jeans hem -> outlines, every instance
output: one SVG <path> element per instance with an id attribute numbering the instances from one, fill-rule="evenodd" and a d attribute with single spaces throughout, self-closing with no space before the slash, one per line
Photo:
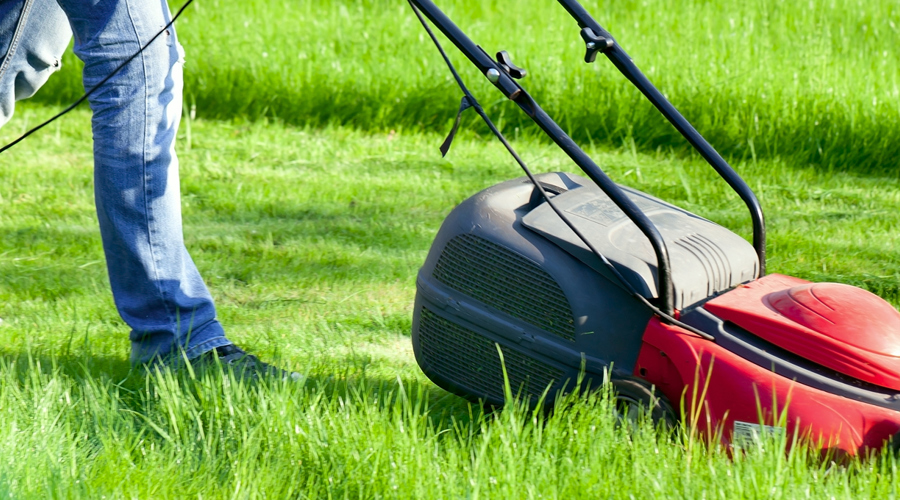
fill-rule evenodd
<path id="1" fill-rule="evenodd" d="M 216 348 L 232 344 L 232 342 L 223 335 L 211 338 L 191 347 L 185 351 L 185 358 L 188 360 L 192 360 Z"/>

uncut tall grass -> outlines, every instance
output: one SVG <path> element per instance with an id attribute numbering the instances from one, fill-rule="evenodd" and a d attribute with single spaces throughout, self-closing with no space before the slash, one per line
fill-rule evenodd
<path id="1" fill-rule="evenodd" d="M 785 454 L 785 441 L 773 438 L 732 457 L 718 449 L 709 450 L 699 442 L 656 434 L 646 421 L 635 427 L 618 426 L 603 394 L 567 403 L 567 409 L 549 418 L 515 407 L 490 416 L 471 406 L 468 414 L 440 412 L 426 386 L 397 379 L 391 382 L 354 380 L 352 385 L 319 380 L 307 388 L 289 383 L 244 384 L 219 371 L 201 375 L 154 373 L 143 382 L 72 376 L 37 360 L 21 358 L 20 363 L 0 362 L 0 450 L 0 493 L 11 498 L 635 498 L 887 498 L 897 496 L 896 461 L 890 459 L 837 465 L 797 448 Z"/>
<path id="2" fill-rule="evenodd" d="M 721 152 L 732 159 L 781 157 L 800 165 L 813 164 L 831 169 L 895 173 L 900 149 L 900 4 L 892 0 L 812 0 L 797 2 L 774 0 L 628 0 L 609 2 L 585 1 L 585 6 L 613 35 L 649 77 Z M 298 125 L 344 124 L 367 130 L 411 129 L 445 130 L 454 116 L 460 95 L 448 72 L 404 0 L 246 1 L 196 0 L 177 27 L 187 51 L 187 97 L 197 116 L 219 118 L 236 116 L 273 117 Z M 618 146 L 624 144 L 643 149 L 687 149 L 683 141 L 602 56 L 593 66 L 582 63 L 583 47 L 575 22 L 552 0 L 495 1 L 449 0 L 436 2 L 469 36 L 490 53 L 508 49 L 516 62 L 531 72 L 522 83 L 576 139 Z M 451 48 L 451 55 L 481 100 L 508 130 L 533 128 L 528 119 L 507 102 Z M 71 101 L 81 92 L 76 62 L 69 56 L 64 74 L 52 81 L 44 99 Z"/>

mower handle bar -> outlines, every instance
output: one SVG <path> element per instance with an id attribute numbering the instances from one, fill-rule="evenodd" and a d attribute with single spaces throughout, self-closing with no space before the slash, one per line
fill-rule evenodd
<path id="1" fill-rule="evenodd" d="M 666 245 L 656 226 L 651 221 L 624 192 L 555 122 L 510 75 L 505 68 L 471 40 L 430 0 L 410 0 L 485 76 L 492 70 L 489 80 L 508 98 L 517 104 L 610 198 L 649 240 L 656 256 L 658 271 L 658 292 L 661 309 L 667 314 L 674 314 L 674 291 L 670 261 Z M 741 197 L 750 209 L 753 222 L 753 244 L 759 258 L 761 277 L 765 271 L 765 227 L 761 207 L 753 192 L 740 177 L 646 78 L 626 54 L 614 41 L 610 47 L 602 51 L 625 76 L 644 94 L 701 154 Z M 558 0 L 583 28 L 588 28 L 601 37 L 613 40 L 610 34 L 597 24 L 578 2 L 571 0 Z"/>
<path id="2" fill-rule="evenodd" d="M 766 232 L 764 216 L 760 203 L 754 193 L 746 183 L 722 157 L 658 90 L 637 67 L 629 56 L 614 40 L 610 33 L 602 28 L 576 0 L 557 0 L 578 23 L 579 27 L 591 29 L 598 37 L 612 41 L 610 48 L 602 51 L 623 75 L 642 92 L 645 96 L 717 172 L 742 199 L 750 212 L 753 230 L 753 245 L 759 260 L 760 270 L 759 277 L 765 276 L 766 267 Z"/>

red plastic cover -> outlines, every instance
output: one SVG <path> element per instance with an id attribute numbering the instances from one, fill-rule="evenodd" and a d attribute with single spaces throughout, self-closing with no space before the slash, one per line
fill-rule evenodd
<path id="1" fill-rule="evenodd" d="M 711 442 L 720 439 L 727 445 L 744 446 L 741 441 L 753 440 L 753 432 L 776 435 L 785 432 L 788 446 L 795 437 L 832 454 L 829 459 L 835 459 L 845 453 L 863 455 L 882 448 L 900 429 L 900 412 L 887 408 L 851 399 L 798 383 L 742 358 L 716 344 L 675 326 L 661 323 L 657 317 L 649 322 L 643 338 L 644 342 L 633 372 L 658 388 L 677 408 L 681 407 L 688 424 L 696 429 L 697 435 L 705 437 Z"/>
<path id="2" fill-rule="evenodd" d="M 851 377 L 894 390 L 900 390 L 900 313 L 878 296 L 854 286 L 832 283 L 813 283 L 784 275 L 772 274 L 731 291 L 706 303 L 703 308 L 724 320 L 731 322 L 769 342 L 816 363 Z"/>

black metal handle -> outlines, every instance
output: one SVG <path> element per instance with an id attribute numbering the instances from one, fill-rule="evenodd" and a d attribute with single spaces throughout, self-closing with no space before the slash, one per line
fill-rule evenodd
<path id="1" fill-rule="evenodd" d="M 664 313 L 670 316 L 674 314 L 674 289 L 670 261 L 666 245 L 657 228 L 616 183 L 611 180 L 594 162 L 537 104 L 531 97 L 511 76 L 503 66 L 495 61 L 480 47 L 475 44 L 438 8 L 429 0 L 410 0 L 488 79 L 506 96 L 513 101 L 594 181 L 640 230 L 649 240 L 656 256 L 658 269 L 658 291 L 660 307 Z"/>
<path id="2" fill-rule="evenodd" d="M 589 29 L 595 38 L 613 41 L 609 46 L 599 50 L 626 76 L 701 155 L 743 200 L 750 212 L 753 229 L 753 246 L 758 256 L 760 268 L 760 277 L 765 275 L 766 265 L 766 232 L 764 216 L 761 206 L 756 196 L 747 184 L 703 137 L 653 85 L 637 67 L 628 55 L 606 30 L 598 24 L 576 0 L 557 0 L 577 22 L 582 29 L 582 38 L 589 43 L 585 35 L 585 29 Z M 591 47 L 588 47 L 588 54 L 591 55 Z"/>

